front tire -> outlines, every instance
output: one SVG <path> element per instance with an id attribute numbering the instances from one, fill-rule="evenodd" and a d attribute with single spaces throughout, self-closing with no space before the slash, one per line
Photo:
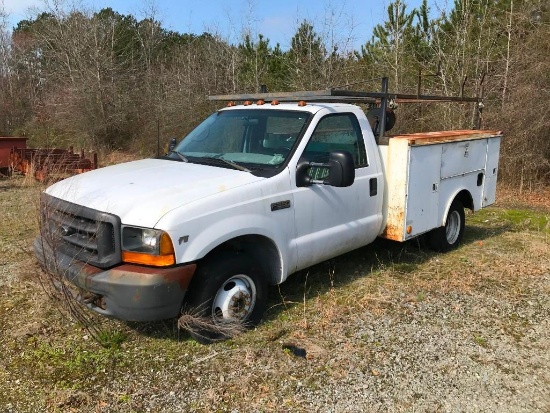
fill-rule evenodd
<path id="1" fill-rule="evenodd" d="M 261 266 L 251 258 L 243 254 L 229 254 L 225 253 L 213 256 L 200 266 L 191 283 L 184 305 L 184 315 L 189 321 L 185 325 L 194 339 L 201 343 L 206 344 L 230 338 L 244 329 L 251 328 L 259 323 L 265 310 L 267 298 L 267 286 L 266 277 Z"/>
<path id="2" fill-rule="evenodd" d="M 465 217 L 464 208 L 461 202 L 455 199 L 452 203 L 448 213 L 445 225 L 429 232 L 428 237 L 428 243 L 430 248 L 436 251 L 443 252 L 449 251 L 458 247 L 462 240 L 465 226 Z"/>

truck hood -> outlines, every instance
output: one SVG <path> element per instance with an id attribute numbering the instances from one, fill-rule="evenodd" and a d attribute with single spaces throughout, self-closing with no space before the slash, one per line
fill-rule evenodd
<path id="1" fill-rule="evenodd" d="M 102 168 L 66 179 L 49 187 L 46 191 L 49 195 L 80 205 L 119 216 L 123 224 L 127 224 L 152 228 L 168 212 L 174 209 L 212 195 L 264 179 L 247 172 L 217 167 L 158 159 L 145 159 Z"/>

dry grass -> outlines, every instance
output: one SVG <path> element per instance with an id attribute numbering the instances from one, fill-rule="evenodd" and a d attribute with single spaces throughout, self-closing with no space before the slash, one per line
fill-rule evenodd
<path id="1" fill-rule="evenodd" d="M 501 205 L 508 208 L 533 209 L 550 212 L 550 186 L 540 186 L 530 191 L 522 191 L 518 188 L 504 185 L 499 185 L 497 193 L 497 205 Z"/>
<path id="2" fill-rule="evenodd" d="M 100 151 L 100 166 L 104 167 L 105 166 L 113 165 L 125 162 L 133 161 L 142 158 L 140 158 L 134 154 L 127 151 L 113 150 L 109 150 L 105 149 L 105 150 Z"/>
<path id="3" fill-rule="evenodd" d="M 314 411 L 314 397 L 348 387 L 358 394 L 382 394 L 377 382 L 399 389 L 400 383 L 391 381 L 386 369 L 401 348 L 409 370 L 440 369 L 431 352 L 424 349 L 427 359 L 418 362 L 399 340 L 418 341 L 417 335 L 405 336 L 412 320 L 419 323 L 417 333 L 426 335 L 425 326 L 431 326 L 439 336 L 451 325 L 458 344 L 479 348 L 476 365 L 493 367 L 503 363 L 489 353 L 499 340 L 510 344 L 509 352 L 530 360 L 548 371 L 547 361 L 535 357 L 541 342 L 532 332 L 538 322 L 543 328 L 547 298 L 550 291 L 550 233 L 548 205 L 509 210 L 501 199 L 498 206 L 468 216 L 464 245 L 456 251 L 442 255 L 431 253 L 414 242 L 399 244 L 382 240 L 293 276 L 278 288 L 271 289 L 269 309 L 259 328 L 212 346 L 199 345 L 178 328 L 178 320 L 155 323 L 128 323 L 96 318 L 106 347 L 96 343 L 87 331 L 48 297 L 39 281 L 39 270 L 28 248 L 37 231 L 36 200 L 40 189 L 19 178 L 0 181 L 0 209 L 4 215 L 0 225 L 0 343 L 4 351 L 0 364 L 0 410 L 31 411 L 208 411 L 217 410 Z M 381 410 L 403 411 L 415 400 L 402 397 Z M 514 373 L 518 379 L 531 374 L 526 365 Z M 358 376 L 367 387 L 362 390 L 354 380 Z M 550 385 L 544 375 L 539 380 L 542 386 Z M 389 334 L 395 324 L 402 333 Z M 448 320 L 443 324 L 442 310 Z"/>
<path id="4" fill-rule="evenodd" d="M 178 328 L 196 336 L 202 341 L 207 342 L 212 342 L 211 337 L 224 337 L 226 339 L 233 338 L 246 331 L 246 324 L 237 321 L 235 322 L 228 321 L 221 323 L 213 323 L 211 318 L 202 316 L 196 308 L 191 311 L 184 311 L 182 315 L 178 318 L 177 324 Z M 221 338 L 217 341 L 223 340 Z"/>

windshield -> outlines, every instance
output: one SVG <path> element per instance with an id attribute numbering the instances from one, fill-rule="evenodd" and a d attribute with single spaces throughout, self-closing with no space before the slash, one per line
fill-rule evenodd
<path id="1" fill-rule="evenodd" d="M 209 117 L 190 133 L 175 147 L 174 151 L 182 155 L 191 162 L 207 159 L 216 159 L 235 164 L 243 164 L 278 167 L 284 163 L 297 139 L 310 117 L 310 113 L 296 111 L 250 109 L 238 110 L 219 111 Z"/>

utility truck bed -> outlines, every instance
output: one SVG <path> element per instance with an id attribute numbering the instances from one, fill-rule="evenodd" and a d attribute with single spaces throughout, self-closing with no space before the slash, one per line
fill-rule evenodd
<path id="1" fill-rule="evenodd" d="M 491 204 L 495 202 L 496 182 L 500 143 L 502 132 L 487 130 L 456 130 L 398 135 L 388 138 L 387 144 L 379 146 L 382 161 L 384 165 L 387 191 L 385 199 L 386 226 L 380 237 L 398 241 L 403 241 L 420 235 L 444 224 L 446 217 L 446 212 L 456 195 L 468 187 L 470 196 L 462 202 L 474 211 Z"/>

